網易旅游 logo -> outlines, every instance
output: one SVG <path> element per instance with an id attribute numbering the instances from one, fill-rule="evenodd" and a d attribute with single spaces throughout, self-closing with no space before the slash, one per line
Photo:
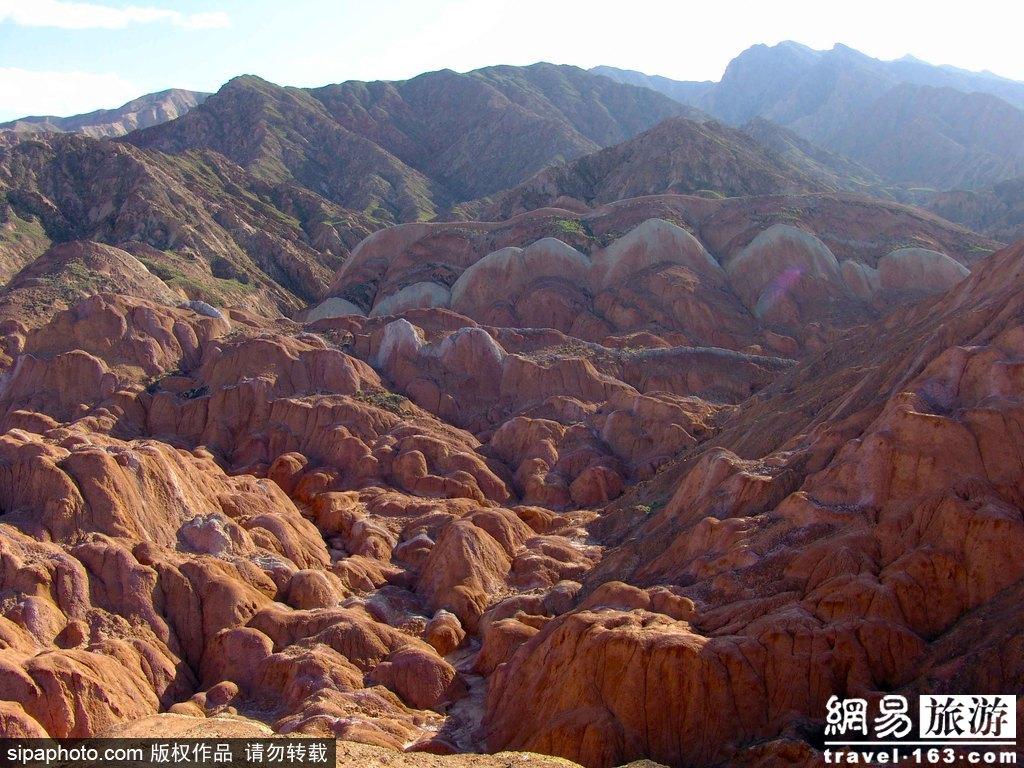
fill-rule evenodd
<path id="1" fill-rule="evenodd" d="M 867 699 L 830 697 L 826 704 L 824 754 L 826 763 L 871 764 L 905 762 L 935 764 L 941 763 L 990 764 L 1016 764 L 1016 695 L 921 695 L 914 708 L 906 696 L 890 694 L 881 697 L 872 707 Z"/>

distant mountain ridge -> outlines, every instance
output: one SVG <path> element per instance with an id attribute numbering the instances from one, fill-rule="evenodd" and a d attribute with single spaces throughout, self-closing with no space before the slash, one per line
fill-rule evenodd
<path id="1" fill-rule="evenodd" d="M 932 194 L 915 203 L 946 219 L 963 225 L 978 232 L 984 232 L 1003 242 L 1011 242 L 1024 236 L 1024 176 L 1002 181 L 989 188 L 975 191 L 954 190 Z"/>
<path id="2" fill-rule="evenodd" d="M 934 65 L 910 55 L 891 61 L 876 59 L 840 43 L 828 50 L 817 50 L 793 41 L 784 41 L 773 46 L 758 44 L 746 49 L 731 61 L 721 81 L 687 81 L 602 65 L 592 67 L 589 71 L 626 83 L 648 87 L 675 98 L 682 94 L 691 93 L 695 98 L 686 102 L 699 107 L 698 100 L 735 76 L 739 70 L 753 64 L 767 64 L 777 68 L 781 62 L 788 61 L 791 68 L 798 70 L 814 63 L 843 60 L 868 68 L 877 76 L 896 82 L 935 87 L 947 87 L 963 92 L 978 92 L 996 96 L 1019 108 L 1024 109 L 1024 82 L 1003 77 L 987 71 L 976 72 L 948 65 Z M 750 119 L 754 114 L 748 114 L 745 119 Z"/>
<path id="3" fill-rule="evenodd" d="M 987 73 L 974 73 L 952 67 L 934 66 L 909 57 L 887 63 L 841 45 L 822 52 L 791 41 L 772 46 L 754 45 L 732 60 L 719 83 L 711 84 L 673 81 L 600 67 L 599 73 L 617 80 L 643 84 L 739 127 L 756 118 L 766 119 L 831 152 L 841 154 L 892 183 L 941 189 L 981 189 L 1024 172 L 1024 84 Z"/>
<path id="4" fill-rule="evenodd" d="M 714 81 L 680 81 L 657 75 L 649 75 L 636 71 L 600 65 L 593 67 L 588 71 L 592 73 L 608 77 L 619 82 L 649 88 L 660 92 L 669 97 L 686 104 L 693 104 L 716 85 Z"/>
<path id="5" fill-rule="evenodd" d="M 108 136 L 122 136 L 131 131 L 167 122 L 183 115 L 203 102 L 211 94 L 181 89 L 170 89 L 141 96 L 117 108 L 92 111 L 88 113 L 66 117 L 48 116 L 27 116 L 0 124 L 0 130 L 10 130 L 21 133 L 79 133 L 96 138 Z"/>
<path id="6" fill-rule="evenodd" d="M 833 189 L 865 193 L 887 198 L 892 196 L 881 177 L 873 171 L 846 157 L 823 148 L 803 138 L 795 132 L 763 118 L 757 117 L 743 125 L 740 130 L 767 149 L 777 154 L 809 176 L 816 178 L 825 186 Z"/>

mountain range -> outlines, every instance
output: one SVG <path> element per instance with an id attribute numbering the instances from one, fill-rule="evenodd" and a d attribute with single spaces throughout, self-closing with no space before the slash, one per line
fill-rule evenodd
<path id="1" fill-rule="evenodd" d="M 822 52 L 788 41 L 774 46 L 755 46 L 733 59 L 720 82 L 688 82 L 607 67 L 595 67 L 589 76 L 580 69 L 541 64 L 530 67 L 490 67 L 463 74 L 445 70 L 398 82 L 348 82 L 316 89 L 283 88 L 251 76 L 237 77 L 182 123 L 162 127 L 207 100 L 207 95 L 175 89 L 142 97 L 120 108 L 66 118 L 23 118 L 0 126 L 17 132 L 74 131 L 93 136 L 120 136 L 141 127 L 129 140 L 136 145 L 178 155 L 189 148 L 215 151 L 268 182 L 294 181 L 337 204 L 384 223 L 436 217 L 468 202 L 493 196 L 562 161 L 571 161 L 634 137 L 667 117 L 682 116 L 701 123 L 713 119 L 738 130 L 821 186 L 920 205 L 961 223 L 1004 236 L 1024 225 L 1017 212 L 1022 203 L 1006 183 L 1024 174 L 1024 84 L 989 74 L 931 65 L 912 58 L 881 62 L 842 45 Z M 646 192 L 701 188 L 665 179 L 646 185 Z M 716 192 L 743 195 L 743 186 L 726 186 Z M 615 88 L 607 78 L 632 89 Z"/>
<path id="2" fill-rule="evenodd" d="M 893 179 L 767 119 L 733 111 L 747 121 L 738 128 L 645 86 L 619 82 L 572 67 L 539 64 L 529 67 L 491 67 L 464 74 L 443 70 L 400 82 L 351 82 L 315 89 L 284 88 L 252 76 L 236 77 L 212 96 L 173 91 L 136 100 L 116 115 L 102 113 L 34 124 L 21 120 L 0 144 L 0 187 L 6 235 L 0 243 L 0 266 L 11 277 L 54 244 L 85 239 L 125 249 L 187 297 L 289 314 L 321 298 L 330 275 L 362 237 L 385 225 L 436 218 L 507 217 L 543 206 L 562 205 L 574 210 L 645 195 L 682 194 L 721 197 L 846 192 L 916 204 L 979 230 L 1010 240 L 1022 223 L 1019 185 L 1002 181 L 998 187 L 938 195 L 901 186 Z M 115 116 L 124 124 L 145 103 L 157 124 L 101 140 L 89 135 Z M 814 52 L 787 45 L 755 50 L 756 55 L 816 60 Z M 18 291 L 19 303 L 47 309 L 55 298 L 49 291 Z M 700 104 L 733 103 L 718 91 L 725 86 L 701 84 Z M 723 82 L 726 86 L 751 67 L 734 63 Z M 184 115 L 157 109 L 169 96 Z M 85 136 L 61 136 L 56 126 Z"/>
<path id="3" fill-rule="evenodd" d="M 1006 203 L 1007 186 L 997 195 L 994 185 L 1024 176 L 1024 84 L 993 75 L 928 64 L 909 56 L 892 62 L 874 59 L 840 44 L 825 52 L 788 42 L 752 47 L 733 59 L 720 81 L 679 81 L 611 67 L 594 67 L 589 78 L 579 69 L 541 64 L 530 67 L 490 67 L 463 74 L 445 70 L 398 82 L 348 82 L 316 89 L 283 88 L 251 76 L 235 78 L 182 125 L 160 128 L 205 101 L 208 95 L 174 89 L 142 97 L 120 108 L 66 118 L 23 118 L 0 126 L 18 132 L 75 131 L 94 136 L 116 136 L 147 126 L 129 140 L 137 145 L 176 154 L 188 149 L 213 149 L 268 182 L 293 180 L 340 205 L 384 222 L 432 218 L 460 204 L 510 189 L 553 163 L 572 160 L 629 139 L 671 115 L 703 122 L 713 118 L 735 128 L 825 186 L 931 207 L 931 193 L 972 192 L 971 212 L 936 196 L 933 208 L 964 224 L 1015 231 L 1017 200 Z M 609 85 L 605 78 L 643 90 L 644 96 Z M 672 189 L 669 180 L 650 192 Z"/>
<path id="4" fill-rule="evenodd" d="M 1021 174 L 1024 169 L 1024 84 L 986 73 L 973 73 L 954 68 L 930 65 L 912 58 L 881 62 L 841 44 L 822 52 L 790 41 L 773 46 L 755 45 L 732 60 L 718 83 L 672 81 L 664 78 L 647 80 L 639 73 L 602 67 L 592 71 L 619 81 L 645 85 L 738 127 L 758 117 L 791 130 L 824 149 L 850 158 L 893 184 L 940 189 L 980 189 Z"/>
<path id="5" fill-rule="evenodd" d="M 127 140 L 139 147 L 175 154 L 192 149 L 213 149 L 267 181 L 294 180 L 337 203 L 386 221 L 405 221 L 432 217 L 450 205 L 508 188 L 555 161 L 573 158 L 625 140 L 668 117 L 696 111 L 652 91 L 596 78 L 577 68 L 540 64 L 529 67 L 491 67 L 461 75 L 449 70 L 430 73 L 400 83 L 346 83 L 308 90 L 280 87 L 250 76 L 233 79 L 199 108 L 176 122 L 133 133 Z"/>

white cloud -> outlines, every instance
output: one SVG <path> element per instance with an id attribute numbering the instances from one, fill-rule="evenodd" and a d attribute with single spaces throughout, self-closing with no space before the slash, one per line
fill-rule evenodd
<path id="1" fill-rule="evenodd" d="M 134 24 L 164 23 L 187 29 L 206 29 L 227 27 L 231 24 L 228 15 L 222 11 L 187 13 L 171 9 L 142 6 L 131 6 L 116 8 L 92 3 L 72 2 L 65 0 L 0 0 L 0 23 L 8 21 L 21 26 L 36 27 L 52 27 L 66 29 L 122 29 Z"/>
<path id="2" fill-rule="evenodd" d="M 103 74 L 75 71 L 33 71 L 17 68 L 0 68 L 0 93 L 4 94 L 0 107 L 0 120 L 7 120 L 30 115 L 52 115 L 65 116 L 96 110 L 97 106 L 116 107 L 140 95 L 140 91 L 133 83 L 115 74 Z"/>

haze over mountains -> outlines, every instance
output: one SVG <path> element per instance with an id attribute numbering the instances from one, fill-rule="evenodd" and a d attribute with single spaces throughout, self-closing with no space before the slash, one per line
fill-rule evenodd
<path id="1" fill-rule="evenodd" d="M 179 89 L 171 89 L 139 97 L 115 109 L 100 110 L 70 117 L 42 116 L 24 117 L 0 124 L 0 131 L 7 130 L 26 133 L 41 132 L 75 132 L 94 137 L 121 136 L 133 130 L 159 124 L 179 117 L 205 100 L 211 94 Z"/>
<path id="2" fill-rule="evenodd" d="M 791 41 L 772 46 L 756 45 L 733 59 L 719 83 L 682 83 L 661 79 L 647 80 L 637 73 L 602 67 L 595 71 L 623 82 L 641 83 L 738 127 L 758 117 L 792 130 L 809 141 L 866 166 L 889 182 L 940 189 L 979 189 L 1024 174 L 1024 83 L 949 67 L 935 66 L 910 58 L 889 62 L 879 61 L 840 44 L 828 51 L 816 51 Z"/>

